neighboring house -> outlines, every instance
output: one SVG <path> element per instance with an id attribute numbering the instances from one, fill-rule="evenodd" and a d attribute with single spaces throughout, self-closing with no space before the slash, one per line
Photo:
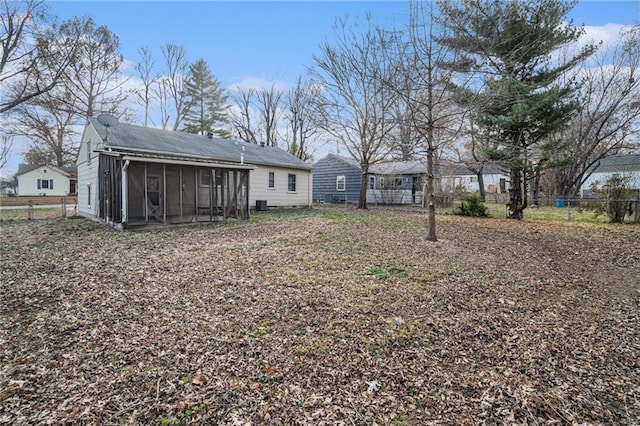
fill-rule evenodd
<path id="1" fill-rule="evenodd" d="M 370 166 L 367 185 L 367 203 L 376 204 L 423 204 L 424 186 L 426 182 L 426 160 L 377 163 Z M 313 195 L 314 202 L 341 202 L 358 203 L 362 176 L 361 169 L 357 161 L 334 154 L 329 154 L 314 164 Z M 479 192 L 478 176 L 464 165 L 455 165 L 451 166 L 434 166 L 435 192 L 452 192 L 460 189 L 470 192 Z M 507 192 L 508 177 L 497 164 L 488 163 L 483 166 L 483 176 L 486 194 L 498 194 Z"/>
<path id="2" fill-rule="evenodd" d="M 60 167 L 48 165 L 39 166 L 35 165 L 20 164 L 16 175 L 18 182 L 18 195 L 23 196 L 39 196 L 43 195 L 54 196 L 63 196 L 76 194 L 77 190 L 77 175 L 75 167 Z"/>
<path id="3" fill-rule="evenodd" d="M 616 175 L 623 176 L 629 176 L 631 179 L 631 184 L 634 189 L 640 189 L 640 154 L 632 154 L 628 155 L 620 155 L 604 157 L 593 165 L 591 169 L 591 174 L 581 186 L 580 191 L 581 197 L 588 197 L 592 194 L 591 187 L 596 181 L 599 187 L 610 178 Z"/>
<path id="4" fill-rule="evenodd" d="M 78 212 L 82 215 L 125 226 L 143 225 L 149 223 L 186 223 L 249 217 L 249 208 L 255 206 L 261 210 L 267 207 L 307 207 L 311 206 L 312 167 L 282 149 L 236 141 L 119 123 L 114 117 L 104 115 L 89 118 L 82 137 L 78 160 Z"/>
<path id="5" fill-rule="evenodd" d="M 423 161 L 410 161 L 408 162 L 391 162 L 374 164 L 369 167 L 367 190 L 367 203 L 400 204 L 422 203 L 423 185 L 426 166 Z M 362 179 L 361 167 L 356 160 L 333 154 L 328 155 L 314 163 L 313 198 L 314 202 L 333 203 L 358 203 Z"/>
<path id="6" fill-rule="evenodd" d="M 382 204 L 422 204 L 424 191 L 423 187 L 426 182 L 426 163 L 423 159 L 419 161 L 393 162 L 379 163 L 372 165 L 369 169 L 367 199 L 367 203 Z M 437 174 L 437 169 L 433 174 Z"/>
<path id="7" fill-rule="evenodd" d="M 333 154 L 328 154 L 327 156 L 319 160 L 313 164 L 314 175 L 313 180 L 313 201 L 324 203 L 358 203 L 361 185 L 362 174 L 360 166 L 355 160 L 337 155 Z"/>
<path id="8" fill-rule="evenodd" d="M 472 193 L 478 193 L 480 188 L 477 174 L 464 164 L 456 164 L 449 166 L 444 166 L 440 168 L 440 183 L 442 192 L 453 192 L 457 190 L 461 190 Z M 494 163 L 487 163 L 483 165 L 482 174 L 485 192 L 487 194 L 499 194 L 506 193 L 508 189 L 509 176 L 504 172 L 500 166 Z"/>

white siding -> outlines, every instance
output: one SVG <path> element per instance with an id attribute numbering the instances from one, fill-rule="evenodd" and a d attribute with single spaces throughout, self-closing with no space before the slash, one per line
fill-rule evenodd
<path id="1" fill-rule="evenodd" d="M 584 196 L 586 191 L 587 192 L 591 190 L 591 186 L 594 182 L 598 182 L 600 188 L 604 182 L 605 182 L 615 174 L 623 176 L 630 176 L 631 180 L 631 186 L 635 188 L 640 188 L 640 171 L 622 171 L 620 172 L 606 172 L 602 173 L 596 172 L 590 175 L 585 181 L 582 185 L 580 191 L 581 196 Z"/>
<path id="2" fill-rule="evenodd" d="M 49 166 L 43 166 L 36 169 L 18 176 L 18 194 L 22 196 L 35 196 L 39 195 L 58 196 L 64 196 L 68 195 L 70 188 L 70 180 L 68 176 Z M 48 188 L 42 188 L 38 189 L 38 180 L 46 180 Z M 53 181 L 53 189 L 50 188 L 50 181 Z"/>
<path id="3" fill-rule="evenodd" d="M 463 188 L 467 191 L 473 193 L 479 192 L 479 183 L 476 175 L 456 175 L 454 176 L 443 176 L 441 179 L 441 183 L 443 191 L 452 191 L 457 188 Z M 488 190 L 489 185 L 493 185 L 494 188 L 499 188 L 500 184 L 500 179 L 505 179 L 508 187 L 509 178 L 507 176 L 499 174 L 485 174 L 483 176 L 485 191 Z"/>
<path id="4" fill-rule="evenodd" d="M 78 174 L 77 193 L 78 213 L 86 217 L 94 218 L 98 216 L 98 154 L 94 150 L 102 148 L 102 140 L 92 126 L 87 126 L 82 138 L 77 161 L 77 170 Z M 91 160 L 87 162 L 87 151 L 89 146 L 86 142 L 90 142 L 90 154 Z M 89 203 L 89 184 L 91 187 L 90 194 L 91 200 Z"/>
<path id="5" fill-rule="evenodd" d="M 255 200 L 267 200 L 267 207 L 310 207 L 312 202 L 312 176 L 311 171 L 307 170 L 292 169 L 277 167 L 259 166 L 250 171 L 250 207 L 255 207 Z M 296 192 L 288 192 L 288 175 L 291 173 L 296 175 Z M 275 188 L 272 189 L 268 188 L 269 176 L 269 172 L 275 172 Z"/>

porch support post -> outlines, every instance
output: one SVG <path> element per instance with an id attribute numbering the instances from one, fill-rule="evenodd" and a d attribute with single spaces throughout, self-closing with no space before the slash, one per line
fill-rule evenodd
<path id="1" fill-rule="evenodd" d="M 165 224 L 167 223 L 166 219 L 167 201 L 167 197 L 166 190 L 167 186 L 166 181 L 166 165 L 167 164 L 163 163 L 163 223 Z"/>
<path id="2" fill-rule="evenodd" d="M 198 198 L 198 188 L 199 184 L 198 179 L 198 168 L 196 165 L 194 168 L 194 178 L 195 186 L 194 184 L 195 192 L 195 221 L 198 222 L 198 209 L 199 205 Z"/>
<path id="3" fill-rule="evenodd" d="M 148 223 L 149 216 L 148 213 L 148 201 L 147 172 L 147 164 L 145 161 L 144 166 L 144 203 L 145 219 L 145 223 Z"/>
<path id="4" fill-rule="evenodd" d="M 227 216 L 226 207 L 226 202 L 225 189 L 224 187 L 228 180 L 227 174 L 228 172 L 227 170 L 223 170 L 221 174 L 222 179 L 221 184 L 221 207 L 223 216 L 223 220 L 226 220 Z"/>
<path id="5" fill-rule="evenodd" d="M 209 171 L 210 176 L 209 183 L 209 192 L 210 222 L 213 221 L 213 195 L 214 185 L 213 187 L 214 179 L 214 175 L 215 171 L 212 167 Z"/>
<path id="6" fill-rule="evenodd" d="M 184 222 L 183 221 L 183 170 L 182 165 L 180 165 L 179 172 L 179 193 L 180 213 L 180 223 Z"/>

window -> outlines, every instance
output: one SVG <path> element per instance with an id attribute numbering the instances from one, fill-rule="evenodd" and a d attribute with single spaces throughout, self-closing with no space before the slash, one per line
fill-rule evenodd
<path id="1" fill-rule="evenodd" d="M 345 191 L 346 183 L 346 179 L 344 175 L 340 176 L 337 176 L 336 181 L 336 190 L 339 191 Z"/>
<path id="2" fill-rule="evenodd" d="M 87 154 L 87 158 L 86 159 L 88 164 L 92 163 L 91 162 L 91 141 L 89 140 L 87 140 L 86 145 Z"/>
<path id="3" fill-rule="evenodd" d="M 91 184 L 88 184 L 87 187 L 87 192 L 88 196 L 87 200 L 87 204 L 90 208 L 91 204 Z"/>
<path id="4" fill-rule="evenodd" d="M 296 192 L 296 174 L 288 174 L 288 191 L 291 192 Z"/>
<path id="5" fill-rule="evenodd" d="M 389 177 L 380 177 L 379 180 L 379 188 L 382 189 L 401 189 L 403 186 L 403 181 L 402 177 L 395 177 L 391 176 L 391 177 L 387 176 Z"/>
<path id="6" fill-rule="evenodd" d="M 206 169 L 201 169 L 200 172 L 200 186 L 203 187 L 209 187 L 210 183 L 211 174 L 210 170 Z"/>
<path id="7" fill-rule="evenodd" d="M 368 181 L 369 179 L 368 188 L 370 190 L 374 190 L 375 188 L 375 177 L 373 176 L 369 176 Z"/>
<path id="8" fill-rule="evenodd" d="M 37 189 L 53 189 L 53 181 L 51 178 L 50 180 L 44 179 L 37 179 Z"/>
<path id="9" fill-rule="evenodd" d="M 268 188 L 271 189 L 275 189 L 275 172 L 269 172 L 268 177 Z"/>

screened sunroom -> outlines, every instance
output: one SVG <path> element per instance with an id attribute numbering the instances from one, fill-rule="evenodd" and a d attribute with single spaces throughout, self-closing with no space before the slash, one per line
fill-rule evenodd
<path id="1" fill-rule="evenodd" d="M 167 159 L 124 156 L 101 153 L 98 170 L 98 216 L 107 222 L 127 226 L 141 226 L 153 224 L 172 224 L 219 221 L 230 219 L 249 219 L 249 173 L 252 167 L 239 164 L 193 162 Z"/>

